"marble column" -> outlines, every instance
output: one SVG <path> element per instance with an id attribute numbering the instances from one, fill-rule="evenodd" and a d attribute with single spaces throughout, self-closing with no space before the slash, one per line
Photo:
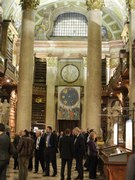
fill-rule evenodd
<path id="1" fill-rule="evenodd" d="M 133 0 L 128 0 L 127 4 L 129 8 L 129 109 L 134 111 L 132 113 L 132 118 L 134 121 L 135 115 L 134 109 L 135 97 L 135 62 L 133 62 L 133 58 L 134 59 L 133 57 L 132 50 L 133 41 L 135 40 L 135 28 L 134 24 L 135 18 L 135 4 Z M 135 130 L 134 132 L 134 146 L 135 144 Z M 134 130 L 135 128 L 135 123 L 134 125 Z M 135 57 L 135 53 L 134 56 Z M 131 114 L 131 111 L 130 112 Z"/>
<path id="2" fill-rule="evenodd" d="M 101 9 L 103 6 L 103 0 L 87 0 L 86 4 L 87 4 L 89 16 L 88 17 L 88 51 L 87 70 L 87 90 L 86 97 L 87 95 L 86 109 L 87 127 L 94 129 L 97 133 L 98 136 L 100 136 L 101 118 L 100 113 L 101 115 L 101 42 L 102 42 L 101 38 L 101 34 L 102 14 Z"/>
<path id="3" fill-rule="evenodd" d="M 55 90 L 55 86 L 57 82 L 56 79 L 57 81 L 57 66 L 58 58 L 56 57 L 48 57 L 46 58 L 47 62 L 47 92 L 46 109 L 46 127 L 48 126 L 52 126 L 53 129 L 57 128 L 56 127 L 56 105 Z"/>
<path id="4" fill-rule="evenodd" d="M 83 109 L 82 113 L 81 128 L 84 130 L 88 129 L 87 128 L 86 113 L 86 103 L 87 99 L 86 94 L 87 90 L 86 92 L 87 88 L 86 90 L 87 84 L 87 57 L 83 57 L 83 74 L 84 80 L 83 81 L 84 91 L 84 95 L 82 99 L 81 97 L 82 101 L 82 108 L 83 106 L 82 110 Z"/>
<path id="5" fill-rule="evenodd" d="M 0 1 L 0 22 L 2 22 L 3 18 L 3 12 L 1 0 Z"/>
<path id="6" fill-rule="evenodd" d="M 21 38 L 20 54 L 19 71 L 19 76 L 18 91 L 17 114 L 17 126 L 16 130 L 19 131 L 25 129 L 31 130 L 31 119 L 32 99 L 32 90 L 33 78 L 34 60 L 33 56 L 34 52 L 34 28 L 35 10 L 36 8 L 39 4 L 39 0 L 21 0 L 20 5 L 21 3 L 22 9 L 22 19 Z"/>
<path id="7" fill-rule="evenodd" d="M 133 64 L 132 59 L 133 59 L 132 52 L 132 46 L 133 42 L 135 39 L 135 28 L 134 24 L 135 18 L 135 3 L 131 0 L 129 0 L 129 22 L 130 20 L 129 27 L 129 54 L 130 52 L 129 58 L 130 56 L 129 63 L 129 88 L 130 86 L 129 93 L 129 105 L 131 110 L 133 107 L 133 103 L 135 103 L 135 64 L 134 66 L 135 62 Z"/>

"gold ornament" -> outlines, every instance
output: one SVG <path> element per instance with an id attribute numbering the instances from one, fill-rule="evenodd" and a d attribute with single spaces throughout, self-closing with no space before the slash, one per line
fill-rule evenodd
<path id="1" fill-rule="evenodd" d="M 20 0 L 20 5 L 21 5 L 23 10 L 30 9 L 37 9 L 37 7 L 40 3 L 40 0 Z"/>
<path id="2" fill-rule="evenodd" d="M 93 10 L 100 9 L 101 10 L 104 6 L 104 0 L 86 0 L 86 3 L 88 10 Z"/>
<path id="3" fill-rule="evenodd" d="M 126 0 L 126 4 L 129 11 L 132 9 L 135 10 L 135 0 Z"/>

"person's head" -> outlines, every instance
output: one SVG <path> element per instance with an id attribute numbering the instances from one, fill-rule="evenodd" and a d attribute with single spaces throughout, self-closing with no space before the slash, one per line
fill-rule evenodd
<path id="1" fill-rule="evenodd" d="M 82 132 L 81 131 L 78 127 L 76 127 L 73 129 L 74 135 L 78 136 L 76 135 L 78 135 Z"/>
<path id="2" fill-rule="evenodd" d="M 66 129 L 65 131 L 65 135 L 69 136 L 71 133 L 70 129 Z"/>
<path id="3" fill-rule="evenodd" d="M 60 136 L 63 136 L 64 134 L 64 132 L 62 130 L 60 133 Z M 65 131 L 66 131 L 66 130 L 65 129 Z"/>
<path id="4" fill-rule="evenodd" d="M 26 128 L 23 132 L 23 136 L 27 136 L 28 138 L 29 134 L 28 130 L 26 130 Z"/>
<path id="5" fill-rule="evenodd" d="M 94 131 L 94 129 L 90 129 L 89 133 L 90 131 L 90 133 Z"/>
<path id="6" fill-rule="evenodd" d="M 88 127 L 86 130 L 88 134 L 90 130 L 90 129 Z"/>
<path id="7" fill-rule="evenodd" d="M 23 131 L 21 129 L 18 134 L 19 134 L 20 138 L 23 134 Z"/>
<path id="8" fill-rule="evenodd" d="M 90 139 L 95 140 L 96 136 L 96 132 L 94 131 L 93 130 L 90 134 Z"/>
<path id="9" fill-rule="evenodd" d="M 39 130 L 37 131 L 36 132 L 36 137 L 40 137 L 41 135 L 41 131 Z"/>
<path id="10" fill-rule="evenodd" d="M 3 132 L 5 131 L 5 125 L 1 123 L 0 124 L 0 131 Z"/>
<path id="11" fill-rule="evenodd" d="M 46 131 L 46 133 L 51 133 L 52 131 L 52 127 L 51 126 L 47 126 Z"/>

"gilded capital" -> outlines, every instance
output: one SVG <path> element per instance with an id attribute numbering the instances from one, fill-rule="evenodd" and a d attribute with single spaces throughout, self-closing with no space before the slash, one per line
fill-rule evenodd
<path id="1" fill-rule="evenodd" d="M 89 10 L 93 10 L 100 9 L 101 10 L 103 8 L 104 4 L 104 0 L 86 0 L 87 9 Z"/>
<path id="2" fill-rule="evenodd" d="M 135 0 L 126 0 L 126 4 L 130 12 L 131 9 L 135 10 Z"/>
<path id="3" fill-rule="evenodd" d="M 33 9 L 33 10 L 37 8 L 37 7 L 40 3 L 40 0 L 20 0 L 20 5 L 21 5 L 23 10 L 29 9 Z"/>
<path id="4" fill-rule="evenodd" d="M 58 59 L 58 57 L 48 57 L 46 58 L 47 62 L 47 66 L 50 67 L 57 67 Z"/>

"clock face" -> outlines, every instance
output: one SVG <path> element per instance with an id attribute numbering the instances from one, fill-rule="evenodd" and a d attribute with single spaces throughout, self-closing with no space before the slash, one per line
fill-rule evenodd
<path id="1" fill-rule="evenodd" d="M 61 103 L 66 106 L 74 106 L 78 101 L 79 96 L 77 91 L 75 90 L 77 89 L 71 88 L 64 88 L 61 92 L 60 97 Z"/>
<path id="2" fill-rule="evenodd" d="M 76 81 L 79 77 L 80 73 L 79 74 L 79 70 L 75 65 L 71 64 L 68 64 L 62 68 L 61 73 L 62 78 L 65 82 L 72 83 Z"/>

